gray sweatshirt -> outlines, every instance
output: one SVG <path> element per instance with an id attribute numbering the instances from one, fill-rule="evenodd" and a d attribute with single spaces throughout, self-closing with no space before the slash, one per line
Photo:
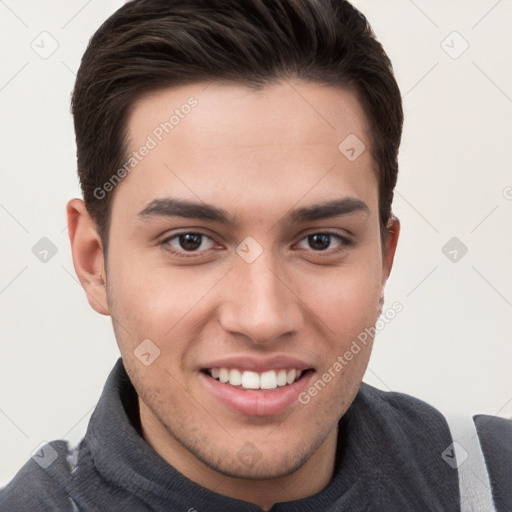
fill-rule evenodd
<path id="1" fill-rule="evenodd" d="M 215 493 L 195 483 L 180 473 L 157 454 L 141 437 L 137 395 L 119 359 L 108 379 L 102 395 L 92 416 L 85 437 L 77 448 L 70 448 L 65 441 L 53 441 L 35 454 L 0 493 L 0 512 L 92 511 L 125 512 L 135 511 L 182 512 L 262 512 L 258 506 Z M 421 512 L 460 511 L 460 499 L 457 470 L 441 456 L 452 442 L 451 434 L 443 415 L 422 401 L 403 394 L 380 391 L 363 383 L 357 397 L 340 421 L 338 450 L 336 456 L 334 476 L 329 485 L 319 493 L 303 499 L 275 504 L 271 512 L 315 512 L 410 511 Z M 496 511 L 512 511 L 512 421 L 483 415 L 474 418 L 488 472 Z"/>

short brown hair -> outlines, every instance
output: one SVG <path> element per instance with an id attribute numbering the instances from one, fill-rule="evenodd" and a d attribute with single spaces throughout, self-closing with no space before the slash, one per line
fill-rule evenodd
<path id="1" fill-rule="evenodd" d="M 99 198 L 97 192 L 127 160 L 127 117 L 130 109 L 139 98 L 158 89 L 200 82 L 236 83 L 258 88 L 281 79 L 296 78 L 307 81 L 348 88 L 356 91 L 369 121 L 371 130 L 371 151 L 378 168 L 380 226 L 382 234 L 386 233 L 398 171 L 397 159 L 403 121 L 401 94 L 393 74 L 391 63 L 364 16 L 346 0 L 132 0 L 107 19 L 92 37 L 80 65 L 72 98 L 72 109 L 76 135 L 78 172 L 86 207 L 96 223 L 106 252 L 108 243 L 112 193 Z"/>

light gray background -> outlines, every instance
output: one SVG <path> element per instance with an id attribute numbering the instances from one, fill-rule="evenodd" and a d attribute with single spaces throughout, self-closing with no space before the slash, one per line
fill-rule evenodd
<path id="1" fill-rule="evenodd" d="M 403 224 L 394 270 L 387 288 L 386 307 L 399 300 L 404 310 L 378 335 L 366 381 L 381 388 L 397 390 L 413 394 L 445 410 L 512 415 L 512 356 L 511 331 L 512 289 L 512 212 L 511 137 L 512 133 L 511 0 L 367 0 L 354 3 L 366 14 L 393 62 L 404 99 L 406 122 L 400 160 L 401 168 L 394 209 Z M 63 437 L 76 441 L 82 436 L 107 376 L 118 355 L 110 320 L 92 311 L 74 274 L 66 231 L 65 202 L 80 195 L 76 174 L 75 148 L 69 100 L 79 62 L 90 36 L 107 16 L 123 4 L 121 0 L 57 1 L 0 0 L 0 62 L 1 156 L 0 221 L 2 237 L 0 288 L 1 334 L 0 375 L 0 484 L 8 481 L 41 442 Z M 42 263 L 31 250 L 42 237 L 49 237 L 58 253 Z M 455 236 L 469 249 L 453 263 L 441 250 Z"/>

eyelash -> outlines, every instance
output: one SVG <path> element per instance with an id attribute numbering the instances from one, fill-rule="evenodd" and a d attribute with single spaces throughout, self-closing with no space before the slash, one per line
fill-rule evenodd
<path id="1" fill-rule="evenodd" d="M 162 246 L 166 246 L 166 250 L 179 257 L 186 258 L 196 258 L 204 254 L 208 249 L 201 251 L 176 251 L 169 243 L 170 241 L 178 238 L 181 236 L 189 234 L 197 235 L 211 240 L 215 245 L 215 243 L 211 237 L 204 233 L 196 231 L 184 231 L 165 238 L 161 243 Z M 336 239 L 340 242 L 339 246 L 333 249 L 317 250 L 310 249 L 312 252 L 319 255 L 331 255 L 334 253 L 340 252 L 353 245 L 353 242 L 349 239 L 337 233 L 329 231 L 316 231 L 303 236 L 298 243 L 299 243 L 311 236 L 316 235 L 327 235 Z"/>
<path id="2" fill-rule="evenodd" d="M 352 241 L 345 237 L 337 233 L 332 232 L 328 231 L 319 231 L 310 233 L 301 238 L 298 243 L 308 239 L 310 237 L 316 235 L 326 235 L 338 240 L 339 246 L 333 249 L 317 250 L 309 249 L 316 254 L 323 254 L 330 255 L 336 252 L 342 251 L 352 244 Z"/>
<path id="3" fill-rule="evenodd" d="M 162 246 L 165 246 L 168 251 L 175 255 L 179 257 L 186 258 L 196 258 L 202 255 L 206 252 L 205 250 L 201 251 L 186 251 L 184 250 L 180 251 L 176 250 L 170 245 L 170 241 L 178 238 L 181 236 L 189 234 L 196 235 L 209 239 L 213 242 L 213 238 L 204 233 L 196 231 L 184 231 L 173 235 L 166 238 L 161 242 Z"/>

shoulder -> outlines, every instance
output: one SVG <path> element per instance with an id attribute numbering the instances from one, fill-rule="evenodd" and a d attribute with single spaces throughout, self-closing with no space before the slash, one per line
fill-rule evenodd
<path id="1" fill-rule="evenodd" d="M 476 415 L 474 420 L 481 444 L 485 454 L 496 461 L 499 464 L 512 461 L 512 419 L 508 419 L 500 417 L 488 415 Z"/>
<path id="2" fill-rule="evenodd" d="M 451 467 L 445 455 L 454 440 L 454 432 L 449 428 L 456 416 L 446 415 L 422 400 L 402 393 L 383 391 L 363 383 L 354 403 L 359 409 L 365 411 L 364 417 L 379 422 L 379 427 L 391 446 L 394 442 L 395 453 L 409 454 L 410 457 L 420 461 L 423 469 L 429 468 L 448 479 L 458 473 L 457 468 Z M 483 455 L 495 504 L 497 510 L 512 510 L 512 420 L 488 415 L 475 415 L 473 419 L 474 424 Z M 467 424 L 471 423 L 471 415 L 467 416 Z"/>
<path id="3" fill-rule="evenodd" d="M 356 451 L 359 469 L 372 477 L 366 479 L 378 487 L 381 498 L 380 509 L 388 511 L 399 504 L 403 509 L 432 511 L 436 510 L 457 511 L 459 506 L 459 496 L 457 475 L 450 466 L 443 461 L 442 453 L 452 441 L 448 425 L 443 415 L 433 407 L 421 400 L 402 393 L 383 391 L 363 383 L 357 395 L 345 416 L 342 428 L 345 434 L 345 440 L 353 446 L 352 451 Z"/>
<path id="4" fill-rule="evenodd" d="M 419 435 L 418 427 L 422 426 L 428 429 L 430 427 L 447 432 L 449 431 L 448 425 L 442 413 L 432 406 L 422 400 L 400 392 L 383 391 L 367 384 L 363 383 L 354 402 L 356 406 L 369 412 L 373 415 L 377 414 L 382 415 L 386 422 L 396 426 L 408 432 L 412 430 Z"/>
<path id="5" fill-rule="evenodd" d="M 363 383 L 353 404 L 357 411 L 357 418 L 360 423 L 356 428 L 360 430 L 365 430 L 377 440 L 380 451 L 392 451 L 394 457 L 400 458 L 406 466 L 414 465 L 431 475 L 436 474 L 447 478 L 448 469 L 442 461 L 441 454 L 452 441 L 449 426 L 443 414 L 435 408 L 420 399 L 398 392 L 383 391 Z M 361 422 L 376 424 L 376 429 L 368 430 Z"/>
<path id="6" fill-rule="evenodd" d="M 489 475 L 495 504 L 498 510 L 512 510 L 512 419 L 507 419 L 499 417 L 487 415 L 478 415 L 474 417 L 475 425 Z"/>
<path id="7" fill-rule="evenodd" d="M 69 483 L 73 466 L 73 460 L 76 450 L 71 450 L 65 441 L 53 441 L 42 446 L 17 473 L 7 486 L 0 490 L 0 511 L 5 512 L 17 512 L 21 510 L 44 512 L 57 510 L 65 512 L 74 512 L 78 509 L 69 493 Z"/>

